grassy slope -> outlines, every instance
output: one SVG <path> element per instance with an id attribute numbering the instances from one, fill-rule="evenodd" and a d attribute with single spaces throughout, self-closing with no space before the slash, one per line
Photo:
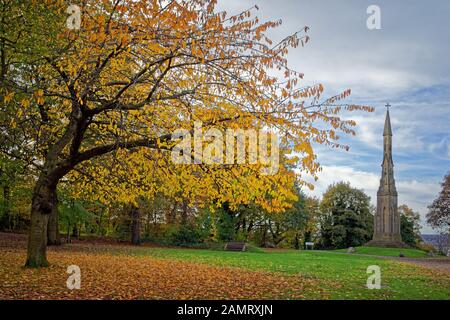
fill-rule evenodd
<path id="1" fill-rule="evenodd" d="M 450 299 L 450 279 L 418 266 L 381 259 L 375 257 L 345 254 L 332 252 L 306 251 L 292 251 L 253 253 L 241 253 L 205 250 L 185 249 L 139 248 L 131 249 L 131 253 L 145 257 L 151 256 L 156 258 L 193 261 L 213 265 L 241 267 L 254 270 L 264 270 L 292 274 L 298 274 L 304 277 L 310 277 L 321 280 L 321 286 L 316 291 L 305 292 L 306 298 L 318 298 L 318 291 L 326 291 L 331 299 Z M 382 276 L 382 290 L 370 290 L 365 287 L 368 276 L 365 271 L 369 265 L 380 265 Z"/>
<path id="2" fill-rule="evenodd" d="M 356 247 L 356 252 L 354 253 L 361 254 L 381 256 L 392 256 L 399 257 L 399 254 L 402 253 L 407 257 L 414 258 L 426 257 L 427 253 L 424 251 L 416 249 L 404 248 L 406 249 L 400 248 L 390 248 L 370 247 Z M 337 252 L 347 252 L 347 249 L 334 250 Z"/>

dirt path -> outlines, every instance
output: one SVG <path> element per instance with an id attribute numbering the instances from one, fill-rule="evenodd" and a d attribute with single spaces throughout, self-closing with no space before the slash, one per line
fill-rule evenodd
<path id="1" fill-rule="evenodd" d="M 351 254 L 354 255 L 364 256 L 396 261 L 419 265 L 423 267 L 442 272 L 450 276 L 450 257 L 438 257 L 432 258 L 428 257 L 420 258 L 396 257 L 392 256 L 384 256 L 364 254 L 356 253 Z M 319 252 L 328 252 L 332 254 L 340 254 L 349 255 L 345 252 L 323 251 Z"/>
<path id="2" fill-rule="evenodd" d="M 355 253 L 352 255 L 357 255 L 374 257 L 383 259 L 392 260 L 400 262 L 404 262 L 419 265 L 431 269 L 439 271 L 446 274 L 450 276 L 450 257 L 439 257 L 431 258 L 427 257 L 421 258 L 396 257 L 390 256 L 382 256 L 363 254 L 359 254 Z"/>
<path id="3" fill-rule="evenodd" d="M 445 273 L 450 276 L 450 258 L 411 258 L 387 257 L 385 258 L 401 262 L 405 262 L 418 265 Z"/>

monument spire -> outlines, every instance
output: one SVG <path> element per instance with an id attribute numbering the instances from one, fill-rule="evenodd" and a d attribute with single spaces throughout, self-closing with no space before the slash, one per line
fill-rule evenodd
<path id="1" fill-rule="evenodd" d="M 374 218 L 374 231 L 373 240 L 368 243 L 369 246 L 394 247 L 403 247 L 406 245 L 401 241 L 400 224 L 400 218 L 397 207 L 397 201 L 398 194 L 395 186 L 394 171 L 394 167 L 392 153 L 392 133 L 389 110 L 390 104 L 386 104 L 387 109 L 383 133 L 383 153 L 382 170 L 379 188 L 377 194 L 377 211 Z"/>
<path id="2" fill-rule="evenodd" d="M 387 109 L 385 123 L 384 127 L 384 131 L 383 136 L 387 136 L 386 135 L 392 136 L 391 123 L 390 124 L 389 107 L 392 106 L 388 103 L 387 102 L 386 107 Z"/>

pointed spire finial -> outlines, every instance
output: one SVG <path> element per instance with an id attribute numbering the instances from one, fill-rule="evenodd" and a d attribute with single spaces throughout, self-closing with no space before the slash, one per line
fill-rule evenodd
<path id="1" fill-rule="evenodd" d="M 388 135 L 392 136 L 392 133 L 390 120 L 389 111 L 389 107 L 391 107 L 392 106 L 388 103 L 387 102 L 386 107 L 387 109 L 385 123 L 384 129 L 383 136 L 387 136 Z"/>

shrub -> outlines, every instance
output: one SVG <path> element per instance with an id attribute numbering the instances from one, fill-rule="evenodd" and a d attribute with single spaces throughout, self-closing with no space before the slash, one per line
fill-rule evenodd
<path id="1" fill-rule="evenodd" d="M 201 233 L 198 229 L 192 226 L 181 225 L 183 226 L 174 226 L 167 231 L 166 237 L 168 244 L 172 245 L 181 246 L 187 246 L 200 243 L 204 240 Z"/>

